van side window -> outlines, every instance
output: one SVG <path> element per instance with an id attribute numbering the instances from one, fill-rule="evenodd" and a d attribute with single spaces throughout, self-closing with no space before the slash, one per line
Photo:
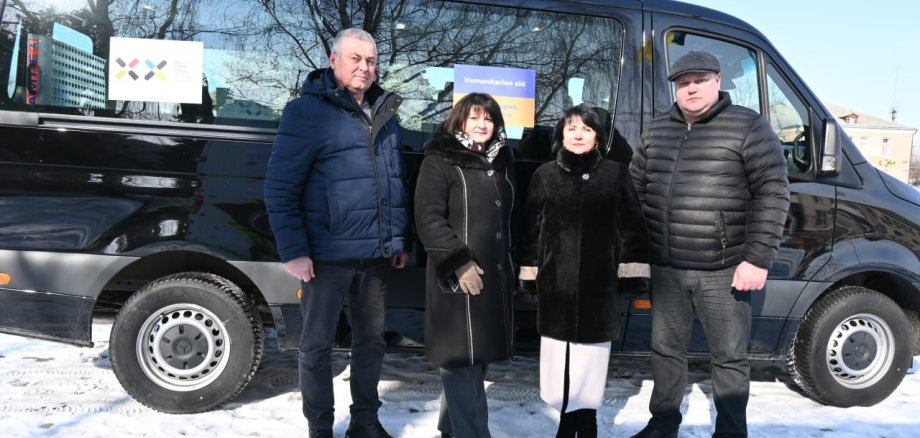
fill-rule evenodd
<path id="1" fill-rule="evenodd" d="M 49 2 L 42 0 L 7 2 L 0 28 L 0 108 L 181 123 L 276 127 L 285 103 L 298 96 L 307 73 L 328 66 L 328 56 L 335 33 L 349 23 L 365 23 L 365 28 L 376 37 L 378 50 L 378 80 L 385 89 L 400 93 L 404 98 L 399 114 L 409 148 L 417 150 L 445 118 L 454 101 L 456 65 L 519 71 L 535 78 L 535 84 L 522 82 L 530 91 L 521 96 L 508 96 L 500 102 L 512 111 L 516 106 L 525 120 L 508 124 L 509 145 L 521 149 L 519 156 L 548 160 L 554 121 L 570 106 L 587 102 L 604 115 L 614 114 L 624 43 L 624 27 L 615 19 L 490 6 L 422 0 L 385 0 L 382 7 L 359 12 L 333 2 L 307 2 L 300 7 L 275 7 L 275 2 L 224 2 L 220 0 L 180 0 L 173 9 L 167 0 L 140 2 L 102 2 L 91 8 L 87 2 Z M 163 93 L 144 98 L 113 97 L 114 87 L 126 83 L 139 90 L 152 83 L 176 79 L 177 73 L 196 83 L 181 93 Z M 203 66 L 182 71 L 155 55 L 157 50 L 185 52 Z M 132 44 L 128 55 L 114 53 L 119 44 Z M 483 72 L 477 79 L 490 80 Z"/>
<path id="2" fill-rule="evenodd" d="M 706 51 L 716 56 L 720 61 L 722 80 L 722 90 L 728 92 L 734 104 L 744 106 L 760 113 L 767 117 L 783 146 L 790 178 L 804 178 L 812 166 L 811 139 L 809 138 L 808 111 L 806 106 L 771 62 L 766 62 L 766 77 L 759 81 L 755 51 L 745 47 L 712 38 L 679 31 L 671 31 L 666 34 L 668 62 L 672 62 L 685 53 L 692 50 Z M 766 86 L 766 96 L 761 97 L 759 84 L 763 82 Z M 762 108 L 767 108 L 767 114 L 763 114 Z"/>
<path id="3" fill-rule="evenodd" d="M 276 70 L 299 71 L 290 61 L 268 55 L 264 32 L 259 31 L 268 14 L 249 7 L 229 7 L 217 0 L 183 1 L 174 4 L 161 0 L 145 2 L 50 2 L 42 0 L 8 1 L 3 13 L 0 37 L 0 108 L 77 115 L 168 122 L 276 127 L 281 110 L 292 94 L 287 83 L 271 73 Z M 182 64 L 169 61 L 176 52 L 181 52 Z M 128 45 L 128 50 L 116 53 L 119 42 Z"/>
<path id="4" fill-rule="evenodd" d="M 406 142 L 418 151 L 450 111 L 456 94 L 470 87 L 458 82 L 467 79 L 456 66 L 473 66 L 464 68 L 479 75 L 472 78 L 488 80 L 486 66 L 500 72 L 513 69 L 532 74 L 536 79 L 535 96 L 496 96 L 505 113 L 509 146 L 516 148 L 518 158 L 545 161 L 551 159 L 551 142 L 554 125 L 564 110 L 576 104 L 585 103 L 597 108 L 608 124 L 612 126 L 610 114 L 614 115 L 624 42 L 624 31 L 621 23 L 613 19 L 488 6 L 428 1 L 407 1 L 402 14 L 389 17 L 388 30 L 380 34 L 384 41 L 378 43 L 382 51 L 392 46 L 399 49 L 382 57 L 381 76 L 384 87 L 399 92 L 405 99 L 400 109 L 401 122 L 407 136 L 418 140 Z M 522 123 L 508 119 L 515 110 L 518 106 L 517 113 L 531 119 Z"/>
<path id="5" fill-rule="evenodd" d="M 771 125 L 781 141 L 787 161 L 787 166 L 790 179 L 809 171 L 812 162 L 808 120 L 808 112 L 805 105 L 785 79 L 780 75 L 772 63 L 766 64 L 769 117 Z"/>
<path id="6" fill-rule="evenodd" d="M 721 69 L 721 89 L 729 93 L 733 104 L 744 106 L 760 113 L 760 96 L 758 82 L 756 56 L 755 52 L 745 47 L 719 40 L 680 31 L 671 31 L 666 34 L 667 61 L 669 65 L 684 54 L 690 51 L 704 51 L 713 54 L 719 61 Z M 674 92 L 672 85 L 672 97 Z"/>

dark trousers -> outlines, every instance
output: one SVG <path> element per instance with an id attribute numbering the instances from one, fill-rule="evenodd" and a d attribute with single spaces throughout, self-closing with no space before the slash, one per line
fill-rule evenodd
<path id="1" fill-rule="evenodd" d="M 441 401 L 438 429 L 442 432 L 450 433 L 457 438 L 487 438 L 491 436 L 488 427 L 488 408 L 484 382 L 487 369 L 487 365 L 476 365 L 468 367 L 462 367 L 440 368 L 443 390 Z"/>
<path id="2" fill-rule="evenodd" d="M 301 309 L 303 324 L 299 348 L 299 379 L 303 402 L 303 412 L 311 429 L 330 428 L 334 425 L 334 401 L 331 360 L 331 354 L 340 313 L 347 298 L 352 337 L 351 374 L 350 385 L 353 403 L 350 407 L 352 424 L 370 424 L 378 421 L 377 413 L 380 403 L 377 391 L 384 353 L 385 301 L 391 266 L 387 259 L 373 259 L 347 265 L 314 264 L 315 276 L 309 283 L 302 283 Z"/>
<path id="3" fill-rule="evenodd" d="M 731 288 L 735 267 L 714 271 L 698 271 L 652 266 L 652 352 L 651 361 L 654 383 L 650 404 L 652 419 L 649 424 L 659 431 L 676 431 L 682 419 L 680 408 L 687 384 L 687 351 L 692 329 L 692 317 L 695 310 L 703 328 L 711 356 L 712 384 L 717 415 L 714 436 L 747 436 L 746 409 L 749 396 L 750 368 L 747 356 L 751 325 L 750 294 L 763 292 L 741 292 Z"/>

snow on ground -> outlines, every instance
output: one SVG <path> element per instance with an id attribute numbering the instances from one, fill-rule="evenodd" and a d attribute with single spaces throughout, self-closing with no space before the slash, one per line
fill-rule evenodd
<path id="1" fill-rule="evenodd" d="M 131 399 L 122 389 L 110 367 L 108 339 L 112 324 L 98 323 L 93 325 L 95 348 L 85 348 L 0 334 L 0 435 L 7 437 L 139 437 L 143 436 L 234 437 L 276 437 L 305 436 L 306 423 L 300 412 L 301 400 L 297 385 L 296 352 L 279 352 L 270 336 L 262 366 L 244 393 L 219 410 L 195 415 L 169 415 L 150 410 Z M 749 409 L 749 428 L 751 437 L 915 437 L 920 426 L 920 374 L 909 374 L 894 394 L 877 406 L 843 409 L 818 405 L 790 388 L 782 364 L 755 361 Z M 379 390 L 384 404 L 380 411 L 382 424 L 397 437 L 437 437 L 438 398 L 440 387 L 437 371 L 419 354 L 387 354 Z M 493 437 L 553 437 L 558 415 L 539 400 L 537 357 L 524 357 L 490 367 L 489 382 L 490 426 Z M 611 363 L 604 405 L 599 412 L 599 437 L 627 437 L 644 427 L 652 383 L 647 358 L 615 358 Z M 680 437 L 710 437 L 714 418 L 707 364 L 693 362 L 684 405 L 685 418 Z M 334 355 L 336 398 L 336 436 L 343 436 L 348 424 L 348 354 L 337 351 Z M 912 372 L 919 368 L 917 357 Z"/>

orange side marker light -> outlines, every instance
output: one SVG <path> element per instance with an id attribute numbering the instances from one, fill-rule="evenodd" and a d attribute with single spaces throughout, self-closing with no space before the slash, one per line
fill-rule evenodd
<path id="1" fill-rule="evenodd" d="M 7 285 L 11 283 L 12 278 L 10 274 L 6 273 L 0 273 L 0 285 Z"/>
<path id="2" fill-rule="evenodd" d="M 633 305 L 634 309 L 641 310 L 647 310 L 651 309 L 652 305 L 650 299 L 644 298 L 640 298 L 642 299 L 637 299 L 633 300 Z"/>

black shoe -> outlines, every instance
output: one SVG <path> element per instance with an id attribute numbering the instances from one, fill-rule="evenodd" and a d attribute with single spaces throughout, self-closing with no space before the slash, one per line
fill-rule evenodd
<path id="1" fill-rule="evenodd" d="M 647 425 L 640 431 L 630 438 L 677 438 L 677 431 L 664 432 L 656 429 L 651 426 L 652 425 Z"/>
<path id="2" fill-rule="evenodd" d="M 565 412 L 560 415 L 560 422 L 556 433 L 555 438 L 575 438 L 577 430 L 576 419 L 576 412 Z"/>
<path id="3" fill-rule="evenodd" d="M 451 433 L 445 432 L 441 432 L 441 438 L 453 438 L 453 434 Z"/>
<path id="4" fill-rule="evenodd" d="M 318 429 L 309 429 L 309 438 L 334 438 L 333 432 L 331 428 L 320 428 Z"/>
<path id="5" fill-rule="evenodd" d="M 346 438 L 393 438 L 383 427 L 379 421 L 373 422 L 375 423 L 364 425 L 359 425 L 352 423 L 349 426 L 346 432 Z"/>
<path id="6" fill-rule="evenodd" d="M 577 435 L 580 438 L 597 438 L 598 435 L 597 430 L 596 410 L 592 409 L 582 409 L 572 412 L 575 414 L 575 418 Z"/>

